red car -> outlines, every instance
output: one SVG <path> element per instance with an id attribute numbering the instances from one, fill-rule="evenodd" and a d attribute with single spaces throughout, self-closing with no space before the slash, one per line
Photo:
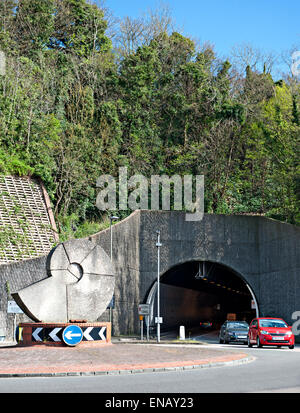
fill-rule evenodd
<path id="1" fill-rule="evenodd" d="M 281 347 L 282 346 L 287 346 L 291 349 L 294 349 L 295 339 L 294 335 L 291 330 L 292 328 L 286 324 L 284 320 L 280 318 L 262 317 L 260 318 L 253 319 L 249 327 L 248 338 L 248 347 L 252 347 L 253 343 L 257 345 L 257 347 L 261 347 L 264 345 Z"/>

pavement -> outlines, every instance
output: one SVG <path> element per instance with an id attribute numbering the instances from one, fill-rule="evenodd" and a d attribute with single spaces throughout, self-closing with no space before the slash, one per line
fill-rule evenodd
<path id="1" fill-rule="evenodd" d="M 46 345 L 35 345 L 24 347 L 19 346 L 15 343 L 1 343 L 0 350 L 0 377 L 16 377 L 90 375 L 123 374 L 193 369 L 211 367 L 219 367 L 229 365 L 236 365 L 249 362 L 254 359 L 240 349 L 238 350 L 209 348 L 200 342 L 169 340 L 163 340 L 159 343 L 153 340 L 147 341 L 142 341 L 135 338 L 113 338 L 111 344 L 95 346 L 87 343 L 73 347 L 58 347 Z"/>

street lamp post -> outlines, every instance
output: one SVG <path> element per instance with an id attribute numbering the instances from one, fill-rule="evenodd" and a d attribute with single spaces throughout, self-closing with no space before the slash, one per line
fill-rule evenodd
<path id="1" fill-rule="evenodd" d="M 157 235 L 157 241 L 156 245 L 157 249 L 157 259 L 158 257 L 157 266 L 157 341 L 159 344 L 160 340 L 160 248 L 162 245 L 160 241 L 160 230 L 158 230 L 156 231 Z"/>
<path id="2" fill-rule="evenodd" d="M 112 238 L 112 222 L 115 221 L 119 220 L 119 217 L 115 216 L 111 216 L 109 217 L 110 221 L 110 258 L 112 263 L 112 247 L 113 243 Z"/>
<path id="3" fill-rule="evenodd" d="M 111 216 L 109 217 L 110 221 L 110 256 L 111 262 L 113 262 L 112 255 L 113 246 L 112 229 L 112 222 L 115 221 L 119 220 L 119 217 L 115 216 Z M 110 305 L 109 312 L 109 318 L 111 324 L 112 322 L 112 309 Z"/>

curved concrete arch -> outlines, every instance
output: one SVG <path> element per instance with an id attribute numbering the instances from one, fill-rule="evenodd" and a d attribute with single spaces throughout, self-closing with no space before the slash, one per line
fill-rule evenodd
<path id="1" fill-rule="evenodd" d="M 231 272 L 235 274 L 236 276 L 240 278 L 247 284 L 247 280 L 245 279 L 241 273 L 240 273 L 235 269 L 223 263 L 224 262 L 210 260 L 196 259 L 192 258 L 194 259 L 186 260 L 188 261 L 179 262 L 170 267 L 165 271 L 164 272 L 160 272 L 160 279 L 169 271 L 176 268 L 177 267 L 179 267 L 185 264 L 195 262 L 193 263 L 198 263 L 202 262 L 207 263 L 219 264 L 226 268 Z"/>
<path id="2" fill-rule="evenodd" d="M 240 280 L 241 280 L 245 288 L 248 292 L 254 302 L 255 306 L 255 316 L 258 317 L 259 315 L 259 305 L 256 297 L 251 286 L 247 282 L 243 276 L 234 269 L 223 264 L 219 262 L 209 261 L 204 261 L 208 264 L 217 264 L 223 269 L 227 272 L 233 275 Z M 149 321 L 153 326 L 154 322 L 154 317 L 157 313 L 156 309 L 157 303 L 157 278 L 152 284 L 143 301 L 144 302 L 150 305 L 150 315 L 149 319 L 144 319 L 147 325 Z M 198 264 L 205 262 L 202 261 L 192 259 L 186 262 L 180 262 L 172 267 L 168 268 L 166 272 L 160 274 L 160 281 L 163 287 L 168 288 L 164 283 L 164 278 L 169 275 L 173 273 L 173 276 L 178 272 L 182 271 L 184 273 L 186 266 L 190 264 Z M 175 288 L 176 295 L 174 296 L 171 291 L 167 294 L 163 294 L 160 301 L 167 300 L 167 296 L 175 298 L 180 292 Z M 205 276 L 209 279 L 213 273 L 214 267 L 210 267 L 209 271 Z M 220 277 L 219 281 L 222 282 L 222 281 L 226 282 L 226 274 L 223 279 Z M 195 294 L 201 293 L 201 287 L 199 290 L 195 290 Z M 179 287 L 189 289 L 189 285 L 188 281 L 186 287 Z M 167 304 L 166 302 L 165 311 L 166 313 L 170 312 L 166 309 Z M 171 286 L 169 277 L 169 282 L 167 282 L 167 285 Z M 177 315 L 180 320 L 180 311 Z"/>
<path id="3" fill-rule="evenodd" d="M 180 266 L 190 262 L 195 262 L 195 263 L 199 262 L 203 262 L 219 264 L 226 268 L 232 273 L 243 281 L 249 290 L 252 297 L 254 299 L 257 310 L 257 316 L 258 318 L 259 308 L 258 301 L 254 291 L 250 283 L 246 280 L 244 276 L 235 269 L 227 265 L 222 262 L 219 262 L 210 260 L 206 261 L 199 259 L 200 260 L 191 259 L 191 260 L 184 262 L 180 262 L 171 267 L 166 271 L 163 273 L 161 273 L 160 278 L 164 276 L 167 272 Z"/>

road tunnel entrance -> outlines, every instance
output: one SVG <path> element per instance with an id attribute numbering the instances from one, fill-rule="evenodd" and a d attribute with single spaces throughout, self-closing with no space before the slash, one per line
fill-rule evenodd
<path id="1" fill-rule="evenodd" d="M 253 292 L 242 276 L 223 264 L 205 261 L 192 261 L 173 267 L 161 276 L 160 281 L 160 301 L 161 315 L 163 318 L 162 330 L 174 329 L 183 324 L 189 328 L 198 327 L 200 323 L 212 323 L 213 327 L 218 329 L 225 320 L 229 318 L 234 318 L 249 322 L 254 318 L 259 315 L 259 311 L 257 302 Z M 150 325 L 155 327 L 155 320 L 157 304 L 157 285 L 155 282 L 148 296 L 147 301 L 150 305 L 151 309 Z"/>

